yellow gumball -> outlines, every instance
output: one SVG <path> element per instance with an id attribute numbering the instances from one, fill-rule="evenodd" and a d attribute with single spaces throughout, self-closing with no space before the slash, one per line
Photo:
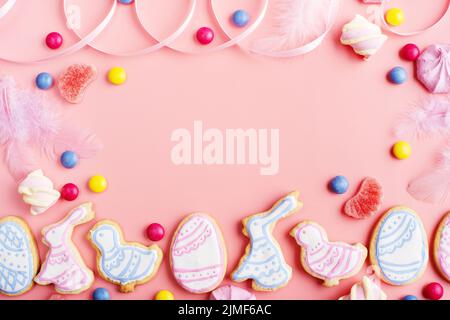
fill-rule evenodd
<path id="1" fill-rule="evenodd" d="M 105 177 L 100 175 L 95 175 L 89 179 L 89 183 L 88 184 L 91 191 L 96 193 L 100 193 L 104 192 L 107 188 L 108 187 L 108 183 Z"/>
<path id="2" fill-rule="evenodd" d="M 155 296 L 154 300 L 174 300 L 174 296 L 173 293 L 167 290 L 160 290 Z"/>
<path id="3" fill-rule="evenodd" d="M 126 82 L 127 78 L 127 75 L 125 69 L 121 67 L 114 67 L 110 69 L 108 73 L 108 78 L 111 83 L 116 85 L 120 85 Z"/>
<path id="4" fill-rule="evenodd" d="M 401 160 L 409 158 L 411 154 L 411 147 L 408 142 L 403 141 L 399 141 L 395 143 L 392 149 L 393 154 L 397 159 L 401 159 Z"/>
<path id="5" fill-rule="evenodd" d="M 392 26 L 397 26 L 401 25 L 404 21 L 405 19 L 403 11 L 399 8 L 390 8 L 386 13 L 385 18 L 387 23 Z"/>

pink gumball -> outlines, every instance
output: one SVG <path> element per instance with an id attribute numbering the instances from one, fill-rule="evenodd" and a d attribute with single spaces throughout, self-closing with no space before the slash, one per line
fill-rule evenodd
<path id="1" fill-rule="evenodd" d="M 214 38 L 214 32 L 211 28 L 207 27 L 203 27 L 197 30 L 196 37 L 199 43 L 203 45 L 206 45 L 212 42 Z"/>
<path id="2" fill-rule="evenodd" d="M 417 45 L 411 43 L 407 43 L 400 51 L 400 56 L 405 60 L 410 61 L 414 61 L 418 58 L 420 54 L 420 50 Z"/>
<path id="3" fill-rule="evenodd" d="M 430 283 L 423 288 L 423 294 L 425 298 L 432 300 L 437 300 L 441 299 L 444 293 L 444 289 L 443 289 L 442 285 L 436 282 L 431 282 L 433 283 Z"/>
<path id="4" fill-rule="evenodd" d="M 149 225 L 147 229 L 147 235 L 150 240 L 154 241 L 158 241 L 162 239 L 163 239 L 164 235 L 165 235 L 165 231 L 163 227 L 163 226 L 158 223 L 153 223 Z"/>
<path id="5" fill-rule="evenodd" d="M 51 49 L 56 49 L 60 48 L 63 42 L 63 38 L 61 34 L 57 32 L 52 32 L 48 34 L 46 38 L 46 45 Z"/>

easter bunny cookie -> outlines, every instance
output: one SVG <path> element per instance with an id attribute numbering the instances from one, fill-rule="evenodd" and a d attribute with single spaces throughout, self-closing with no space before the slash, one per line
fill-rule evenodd
<path id="1" fill-rule="evenodd" d="M 92 203 L 85 203 L 75 208 L 62 220 L 46 227 L 42 231 L 43 243 L 49 247 L 48 253 L 39 273 L 35 278 L 35 282 L 42 285 L 54 284 L 56 291 L 62 294 L 78 294 L 90 288 L 94 280 L 93 272 L 86 266 L 78 250 L 73 243 L 71 238 L 74 227 L 92 220 L 95 214 L 92 208 Z"/>
<path id="2" fill-rule="evenodd" d="M 204 213 L 195 213 L 186 217 L 179 225 L 174 234 L 171 246 L 170 257 L 171 268 L 177 282 L 185 289 L 190 292 L 197 293 L 203 293 L 212 291 L 221 283 L 225 275 L 227 263 L 227 254 L 224 240 L 220 228 L 212 217 Z"/>
<path id="3" fill-rule="evenodd" d="M 0 219 L 0 293 L 5 295 L 12 296 L 20 295 L 30 290 L 34 284 L 33 279 L 37 272 L 39 267 L 39 256 L 34 237 L 29 227 L 25 221 L 17 217 L 9 216 Z"/>
<path id="4" fill-rule="evenodd" d="M 442 220 L 437 230 L 434 242 L 434 257 L 436 265 L 442 276 L 450 283 L 450 213 L 447 213 Z"/>
<path id="5" fill-rule="evenodd" d="M 381 288 L 380 284 L 379 275 L 378 269 L 373 275 L 367 276 L 363 276 L 362 280 L 354 284 L 351 289 L 349 294 L 341 297 L 340 296 L 339 300 L 386 300 L 387 296 Z"/>
<path id="6" fill-rule="evenodd" d="M 279 245 L 273 236 L 272 231 L 277 221 L 290 215 L 300 209 L 303 205 L 298 199 L 298 191 L 290 193 L 281 199 L 269 210 L 265 212 L 256 214 L 243 219 L 243 234 L 250 238 L 250 243 L 247 245 L 246 250 L 237 267 L 232 273 L 231 277 L 232 281 L 241 282 L 252 278 L 252 288 L 259 291 L 274 291 L 287 285 L 292 275 L 292 269 L 285 261 L 283 254 Z"/>
<path id="7" fill-rule="evenodd" d="M 290 233 L 301 247 L 301 263 L 306 272 L 315 277 L 323 280 L 325 286 L 329 287 L 338 285 L 340 280 L 349 278 L 358 273 L 362 267 L 367 256 L 367 251 L 366 247 L 359 243 L 352 245 L 342 242 L 330 242 L 324 229 L 317 223 L 310 221 L 305 221 L 298 224 Z"/>
<path id="8" fill-rule="evenodd" d="M 88 239 L 97 252 L 97 268 L 100 275 L 106 280 L 120 286 L 120 291 L 124 293 L 133 292 L 136 285 L 144 284 L 152 279 L 157 273 L 162 260 L 163 254 L 161 250 L 157 245 L 145 246 L 139 243 L 133 242 L 127 242 L 124 240 L 121 228 L 118 224 L 110 220 L 102 220 L 95 225 L 88 233 Z"/>

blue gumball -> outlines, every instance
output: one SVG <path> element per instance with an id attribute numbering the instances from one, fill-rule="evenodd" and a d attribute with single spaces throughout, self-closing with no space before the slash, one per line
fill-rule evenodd
<path id="1" fill-rule="evenodd" d="M 404 296 L 402 300 L 418 300 L 418 298 L 416 296 L 412 295 L 407 295 L 405 296 Z"/>
<path id="2" fill-rule="evenodd" d="M 347 179 L 343 176 L 336 176 L 330 181 L 329 186 L 331 191 L 338 194 L 342 194 L 346 192 L 347 191 L 349 187 L 349 183 Z"/>
<path id="3" fill-rule="evenodd" d="M 95 300 L 110 300 L 110 295 L 108 290 L 100 287 L 95 289 L 92 295 L 94 301 Z"/>
<path id="4" fill-rule="evenodd" d="M 240 27 L 245 27 L 248 23 L 250 19 L 250 17 L 248 13 L 246 11 L 242 10 L 238 10 L 234 12 L 232 16 L 232 21 L 235 26 Z"/>
<path id="5" fill-rule="evenodd" d="M 66 151 L 61 155 L 60 160 L 60 161 L 63 166 L 64 167 L 69 169 L 73 168 L 77 165 L 78 161 L 78 157 L 76 153 L 72 151 Z"/>
<path id="6" fill-rule="evenodd" d="M 135 1 L 133 0 L 117 0 L 120 2 L 118 3 L 125 4 L 131 4 Z"/>
<path id="7" fill-rule="evenodd" d="M 388 74 L 388 79 L 391 83 L 396 84 L 400 84 L 404 83 L 407 79 L 407 74 L 406 70 L 402 67 L 398 67 L 398 66 L 390 70 Z"/>
<path id="8" fill-rule="evenodd" d="M 46 90 L 52 87 L 53 85 L 53 78 L 50 74 L 46 72 L 41 72 L 43 73 L 39 73 L 36 78 L 35 81 L 37 87 L 42 90 Z"/>

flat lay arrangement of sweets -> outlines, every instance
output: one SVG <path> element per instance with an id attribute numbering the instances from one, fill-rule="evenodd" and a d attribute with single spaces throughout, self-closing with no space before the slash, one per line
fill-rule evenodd
<path id="1" fill-rule="evenodd" d="M 435 300 L 450 299 L 450 150 L 447 142 L 450 128 L 450 0 L 437 0 L 433 7 L 418 0 L 253 0 L 209 1 L 187 0 L 181 4 L 112 0 L 93 6 L 89 0 L 65 0 L 63 14 L 48 2 L 19 0 L 0 3 L 0 154 L 0 299 L 99 300 L 140 299 L 166 300 L 185 299 L 224 300 L 289 299 L 376 300 Z M 184 146 L 181 156 L 192 159 L 184 165 L 174 164 L 174 143 Z M 257 175 L 257 165 L 277 167 L 274 175 Z M 245 138 L 230 146 L 232 128 L 237 128 Z M 193 122 L 201 122 L 202 126 L 191 131 Z M 13 27 L 21 36 L 8 34 Z M 263 142 L 271 136 L 270 147 Z"/>

